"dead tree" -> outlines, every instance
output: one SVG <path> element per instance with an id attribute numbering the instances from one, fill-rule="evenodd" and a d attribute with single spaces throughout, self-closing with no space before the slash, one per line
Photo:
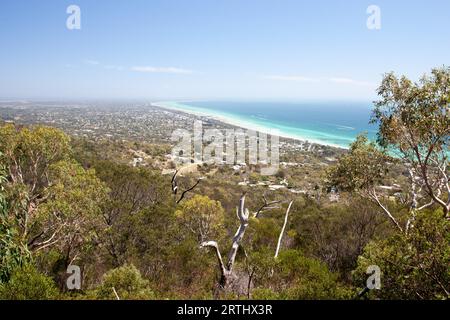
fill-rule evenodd
<path id="1" fill-rule="evenodd" d="M 236 256 L 249 223 L 249 218 L 252 217 L 257 218 L 261 212 L 272 209 L 278 208 L 280 207 L 274 207 L 275 204 L 281 203 L 281 201 L 275 201 L 269 202 L 263 195 L 264 203 L 256 212 L 251 214 L 247 208 L 245 208 L 245 194 L 241 196 L 237 210 L 237 214 L 240 224 L 232 240 L 232 244 L 226 262 L 223 260 L 217 241 L 207 241 L 202 243 L 200 247 L 209 247 L 214 248 L 217 259 L 220 272 L 219 288 L 223 290 L 227 290 L 233 287 L 234 282 L 237 280 L 237 276 L 234 271 Z M 277 247 L 277 253 L 280 247 L 289 212 L 293 201 L 291 201 L 287 210 L 285 218 L 285 222 L 281 231 Z"/>
<path id="2" fill-rule="evenodd" d="M 293 203 L 291 200 L 286 211 L 283 225 L 279 236 L 277 245 L 274 257 L 276 259 L 278 256 L 282 242 L 282 241 L 287 223 L 290 210 Z"/>
<path id="3" fill-rule="evenodd" d="M 201 178 L 197 179 L 196 183 L 189 188 L 183 191 L 178 199 L 177 200 L 178 186 L 177 177 L 178 171 L 177 169 L 171 179 L 172 195 L 173 193 L 175 203 L 178 204 L 182 201 L 187 193 L 193 191 L 191 190 L 195 189 L 202 179 Z"/>

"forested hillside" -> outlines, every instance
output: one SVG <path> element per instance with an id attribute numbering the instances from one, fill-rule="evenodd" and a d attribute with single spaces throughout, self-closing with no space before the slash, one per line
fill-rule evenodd
<path id="1" fill-rule="evenodd" d="M 370 142 L 363 133 L 330 167 L 317 165 L 323 158 L 301 154 L 285 155 L 287 162 L 295 158 L 306 159 L 304 166 L 282 167 L 274 177 L 261 176 L 259 166 L 249 166 L 237 171 L 225 165 L 198 165 L 194 170 L 184 171 L 172 164 L 172 171 L 160 167 L 171 145 L 109 139 L 90 139 L 71 136 L 54 127 L 3 123 L 0 132 L 0 299 L 349 299 L 448 299 L 450 294 L 450 194 L 448 165 L 450 120 L 450 69 L 435 69 L 418 83 L 388 73 L 379 88 L 379 99 L 374 105 L 373 120 L 378 126 L 378 140 Z M 367 288 L 368 267 L 376 265 L 381 270 L 381 289 Z M 140 166 L 129 160 L 130 147 L 142 150 L 148 157 L 148 165 Z M 73 289 L 67 286 L 71 266 L 80 267 L 82 287 Z M 309 188 L 307 192 L 295 193 L 286 188 L 270 189 L 263 183 L 269 181 L 274 184 L 286 183 L 291 188 Z"/>

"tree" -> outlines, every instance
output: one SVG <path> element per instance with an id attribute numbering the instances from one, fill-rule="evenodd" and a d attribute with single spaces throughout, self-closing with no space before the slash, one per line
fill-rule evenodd
<path id="1" fill-rule="evenodd" d="M 410 178 L 412 203 L 411 201 L 412 216 L 417 211 L 433 204 L 439 205 L 443 210 L 444 216 L 450 219 L 450 193 L 448 161 L 450 135 L 450 67 L 438 69 L 433 69 L 430 75 L 423 76 L 418 83 L 414 83 L 405 77 L 398 78 L 392 73 L 386 74 L 377 92 L 382 99 L 376 101 L 372 121 L 378 124 L 378 142 L 383 146 L 395 152 L 402 160 L 408 169 Z M 424 204 L 418 204 L 423 198 Z"/>
<path id="2" fill-rule="evenodd" d="M 107 198 L 107 190 L 105 186 L 96 176 L 94 170 L 85 170 L 76 161 L 62 161 L 50 166 L 48 173 L 49 186 L 44 191 L 45 202 L 42 202 L 29 222 L 29 236 L 28 247 L 35 252 L 54 246 L 59 248 L 65 255 L 65 268 L 78 256 L 82 246 L 95 239 L 104 227 L 104 223 L 101 213 L 101 206 Z"/>
<path id="3" fill-rule="evenodd" d="M 429 211 L 425 210 L 417 214 L 415 226 L 408 234 L 397 233 L 383 240 L 373 241 L 367 245 L 363 253 L 358 259 L 358 266 L 353 275 L 356 283 L 365 284 L 367 277 L 366 270 L 371 265 L 378 265 L 381 271 L 381 290 L 370 290 L 369 297 L 385 299 L 450 299 L 450 222 L 442 218 L 442 214 L 439 210 Z"/>
<path id="4" fill-rule="evenodd" d="M 351 282 L 351 271 L 356 268 L 358 256 L 362 254 L 365 246 L 374 238 L 390 236 L 394 232 L 386 219 L 378 213 L 377 206 L 360 197 L 352 197 L 349 201 L 344 198 L 342 202 L 321 206 L 311 199 L 307 199 L 303 205 L 297 204 L 297 211 L 292 222 L 294 232 L 294 248 L 301 249 L 304 255 L 315 257 L 327 264 L 328 268 L 332 271 L 340 273 L 340 279 Z"/>
<path id="5" fill-rule="evenodd" d="M 42 202 L 46 200 L 44 193 L 49 184 L 48 175 L 50 166 L 69 157 L 70 152 L 69 143 L 69 139 L 61 130 L 45 127 L 20 128 L 9 124 L 0 128 L 0 144 L 1 160 L 6 166 L 8 170 L 8 182 L 5 187 L 8 198 L 9 208 L 8 213 L 10 217 L 14 217 L 15 226 L 20 235 L 21 241 L 26 242 L 29 237 L 30 222 L 36 214 L 36 210 Z"/>
<path id="6" fill-rule="evenodd" d="M 342 299 L 350 297 L 350 290 L 339 283 L 337 274 L 330 272 L 325 264 L 316 259 L 306 257 L 297 250 L 290 249 L 281 252 L 278 258 L 273 265 L 273 271 L 270 276 L 260 280 L 259 282 L 264 284 L 263 289 L 259 288 L 254 291 L 253 298 L 258 299 L 262 298 L 299 300 L 300 299 Z"/>
<path id="7" fill-rule="evenodd" d="M 101 241 L 111 257 L 113 266 L 117 267 L 126 262 L 125 252 L 127 251 L 128 240 L 133 238 L 140 226 L 135 225 L 136 220 L 140 218 L 142 212 L 159 211 L 158 220 L 165 217 L 164 212 L 168 211 L 167 206 L 172 209 L 173 205 L 171 199 L 171 195 L 167 192 L 169 187 L 168 182 L 159 172 L 145 168 L 138 168 L 116 163 L 111 161 L 93 161 L 93 166 L 96 171 L 96 175 L 106 184 L 110 191 L 108 198 L 102 207 L 102 214 L 107 227 Z M 157 223 L 152 221 L 153 226 L 156 227 Z"/>
<path id="8" fill-rule="evenodd" d="M 102 283 L 95 291 L 95 295 L 97 299 L 118 300 L 126 300 L 130 299 L 137 300 L 143 300 L 154 299 L 155 295 L 149 287 L 149 284 L 147 280 L 143 279 L 139 271 L 133 264 L 129 265 L 125 265 L 107 272 L 103 277 Z"/>
<path id="9" fill-rule="evenodd" d="M 379 206 L 383 212 L 395 226 L 399 230 L 403 232 L 403 228 L 399 222 L 386 205 L 382 203 L 381 195 L 377 189 L 386 177 L 395 159 L 386 154 L 385 150 L 380 149 L 374 142 L 369 142 L 365 135 L 361 135 L 357 137 L 356 141 L 351 144 L 349 152 L 339 158 L 338 164 L 328 170 L 327 182 L 330 187 L 336 187 L 340 190 L 345 191 L 354 192 L 370 200 Z"/>
<path id="10" fill-rule="evenodd" d="M 220 232 L 224 223 L 224 210 L 219 202 L 210 199 L 206 196 L 196 195 L 194 197 L 181 204 L 179 208 L 175 213 L 180 223 L 184 226 L 198 238 L 199 244 L 205 241 L 209 238 L 216 238 L 221 236 Z"/>
<path id="11" fill-rule="evenodd" d="M 369 143 L 365 137 L 361 136 L 352 144 L 349 153 L 341 157 L 337 166 L 331 169 L 328 176 L 330 185 L 346 191 L 356 191 L 377 204 L 396 227 L 399 231 L 407 233 L 413 226 L 417 213 L 422 210 L 433 205 L 439 205 L 443 211 L 443 216 L 449 218 L 450 202 L 450 192 L 448 163 L 450 123 L 450 68 L 433 69 L 430 76 L 424 76 L 418 83 L 414 83 L 405 77 L 399 79 L 392 73 L 386 74 L 378 91 L 381 99 L 376 101 L 371 121 L 379 126 L 377 142 L 378 146 L 373 142 Z M 392 214 L 379 191 L 378 187 L 386 177 L 393 162 L 398 162 L 408 172 L 409 186 L 405 187 L 408 194 L 408 216 L 404 225 Z"/>
<path id="12" fill-rule="evenodd" d="M 26 263 L 30 259 L 30 254 L 25 245 L 21 243 L 17 230 L 13 226 L 13 224 L 8 216 L 8 205 L 5 196 L 4 184 L 7 182 L 6 175 L 6 170 L 3 164 L 0 163 L 0 283 L 6 282 L 9 280 L 10 276 L 14 269 L 19 267 Z"/>
<path id="13" fill-rule="evenodd" d="M 37 206 L 42 196 L 42 192 L 48 183 L 48 177 L 46 173 L 51 165 L 62 160 L 67 160 L 70 155 L 69 137 L 60 130 L 53 128 L 41 126 L 26 128 L 22 128 L 9 124 L 0 128 L 0 151 L 3 153 L 2 160 L 7 166 L 9 179 L 15 184 L 20 184 L 26 186 L 27 198 L 27 203 L 30 208 L 25 208 L 30 211 Z"/>
<path id="14" fill-rule="evenodd" d="M 102 182 L 97 179 L 93 170 L 85 170 L 77 162 L 70 160 L 71 152 L 69 144 L 70 138 L 60 130 L 52 128 L 39 126 L 27 128 L 6 125 L 0 128 L 0 141 L 1 161 L 7 165 L 7 181 L 5 188 L 8 205 L 8 221 L 17 234 L 17 238 L 31 251 L 35 253 L 50 247 L 57 247 L 64 252 L 66 266 L 77 256 L 76 252 L 85 240 L 92 238 L 101 221 L 100 205 L 105 200 L 107 190 Z"/>
<path id="15" fill-rule="evenodd" d="M 201 244 L 202 247 L 209 247 L 214 248 L 218 262 L 220 273 L 220 278 L 218 282 L 218 290 L 231 291 L 236 291 L 238 294 L 243 293 L 249 294 L 248 289 L 251 285 L 250 281 L 243 281 L 246 283 L 239 283 L 239 278 L 235 270 L 235 265 L 237 254 L 249 224 L 251 218 L 255 219 L 259 217 L 261 213 L 267 210 L 273 209 L 272 205 L 279 203 L 279 201 L 268 202 L 264 196 L 264 203 L 257 211 L 252 213 L 246 208 L 245 203 L 246 196 L 245 194 L 240 197 L 239 204 L 236 210 L 237 216 L 239 220 L 239 226 L 235 234 L 232 239 L 232 243 L 226 262 L 222 257 L 217 241 L 206 241 Z M 275 256 L 276 259 L 280 247 L 285 227 L 284 223 L 280 233 Z M 291 201 L 286 212 L 285 220 L 286 222 L 292 203 Z"/>
<path id="16" fill-rule="evenodd" d="M 185 191 L 180 192 L 178 182 L 178 170 L 175 170 L 171 180 L 171 187 L 174 200 L 175 203 L 178 204 L 183 200 L 187 193 L 192 192 L 198 185 L 201 182 L 202 178 L 197 179 L 197 181 L 192 185 L 184 190 Z M 177 194 L 181 194 L 178 198 Z"/>

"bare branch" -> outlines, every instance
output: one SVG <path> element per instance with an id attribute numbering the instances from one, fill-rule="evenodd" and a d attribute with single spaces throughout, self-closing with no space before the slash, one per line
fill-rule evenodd
<path id="1" fill-rule="evenodd" d="M 201 179 L 198 179 L 196 183 L 191 187 L 183 192 L 180 197 L 176 203 L 179 204 L 184 198 L 187 193 L 191 191 L 200 183 Z"/>
<path id="2" fill-rule="evenodd" d="M 403 232 L 403 229 L 387 208 L 382 204 L 377 195 L 374 189 L 369 193 L 369 194 L 372 200 L 374 200 L 383 211 L 389 218 L 400 231 Z"/>
<path id="3" fill-rule="evenodd" d="M 178 187 L 176 178 L 178 173 L 178 171 L 177 169 L 172 177 L 171 182 L 172 190 L 172 192 L 175 196 L 177 193 Z"/>
<path id="4" fill-rule="evenodd" d="M 120 298 L 115 288 L 116 287 L 112 287 L 113 292 L 116 298 L 116 300 L 120 300 Z"/>
<path id="5" fill-rule="evenodd" d="M 276 249 L 274 257 L 276 259 L 278 256 L 282 241 L 283 236 L 284 234 L 288 219 L 288 217 L 291 207 L 293 203 L 293 199 L 289 204 L 285 215 L 283 226 L 280 233 Z"/>
<path id="6" fill-rule="evenodd" d="M 238 229 L 233 238 L 232 246 L 229 253 L 228 258 L 227 269 L 231 272 L 234 265 L 235 260 L 238 249 L 246 230 L 248 226 L 249 212 L 245 207 L 245 193 L 240 199 L 239 205 L 238 209 L 237 214 L 240 220 L 240 225 Z"/>
<path id="7" fill-rule="evenodd" d="M 215 248 L 221 274 L 220 287 L 225 288 L 230 285 L 234 276 L 233 269 L 236 259 L 237 253 L 249 223 L 250 212 L 245 206 L 245 200 L 246 196 L 245 193 L 241 196 L 236 212 L 237 217 L 240 223 L 238 228 L 232 240 L 232 244 L 228 256 L 228 260 L 225 265 L 216 241 L 209 241 L 201 243 L 201 247 L 211 247 Z M 283 228 L 279 242 L 281 243 L 281 238 L 287 223 L 287 218 L 293 201 L 291 201 L 288 207 Z M 265 203 L 263 209 L 270 203 L 264 197 Z M 258 212 L 263 211 L 261 209 L 251 216 L 256 217 Z M 247 294 L 249 295 L 249 290 L 251 283 L 248 283 L 248 290 Z M 253 274 L 251 274 L 249 281 L 252 281 Z M 247 257 L 245 250 L 244 253 Z"/>
<path id="8" fill-rule="evenodd" d="M 252 215 L 256 218 L 258 218 L 259 214 L 263 212 L 268 210 L 275 209 L 279 208 L 279 206 L 275 206 L 273 205 L 281 203 L 281 201 L 270 201 L 272 202 L 267 201 L 267 199 L 265 195 L 263 195 L 264 204 Z"/>
<path id="9" fill-rule="evenodd" d="M 203 242 L 201 245 L 201 247 L 210 247 L 215 248 L 216 255 L 219 263 L 219 267 L 221 271 L 221 275 L 222 277 L 226 277 L 227 271 L 223 262 L 223 261 L 218 245 L 216 241 L 206 241 L 208 242 Z"/>

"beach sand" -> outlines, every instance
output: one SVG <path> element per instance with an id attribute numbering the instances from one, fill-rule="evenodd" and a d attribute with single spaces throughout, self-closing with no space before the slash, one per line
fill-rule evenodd
<path id="1" fill-rule="evenodd" d="M 218 114 L 206 109 L 198 110 L 198 108 L 187 108 L 186 106 L 176 102 L 152 102 L 151 105 L 155 107 L 176 111 L 215 120 L 238 128 L 260 132 L 271 135 L 277 136 L 281 138 L 314 144 L 318 145 L 347 150 L 349 148 L 343 146 L 325 142 L 321 140 L 307 138 L 294 134 L 289 134 L 276 129 L 269 128 L 264 126 L 255 124 L 248 121 L 238 119 L 235 117 Z"/>

